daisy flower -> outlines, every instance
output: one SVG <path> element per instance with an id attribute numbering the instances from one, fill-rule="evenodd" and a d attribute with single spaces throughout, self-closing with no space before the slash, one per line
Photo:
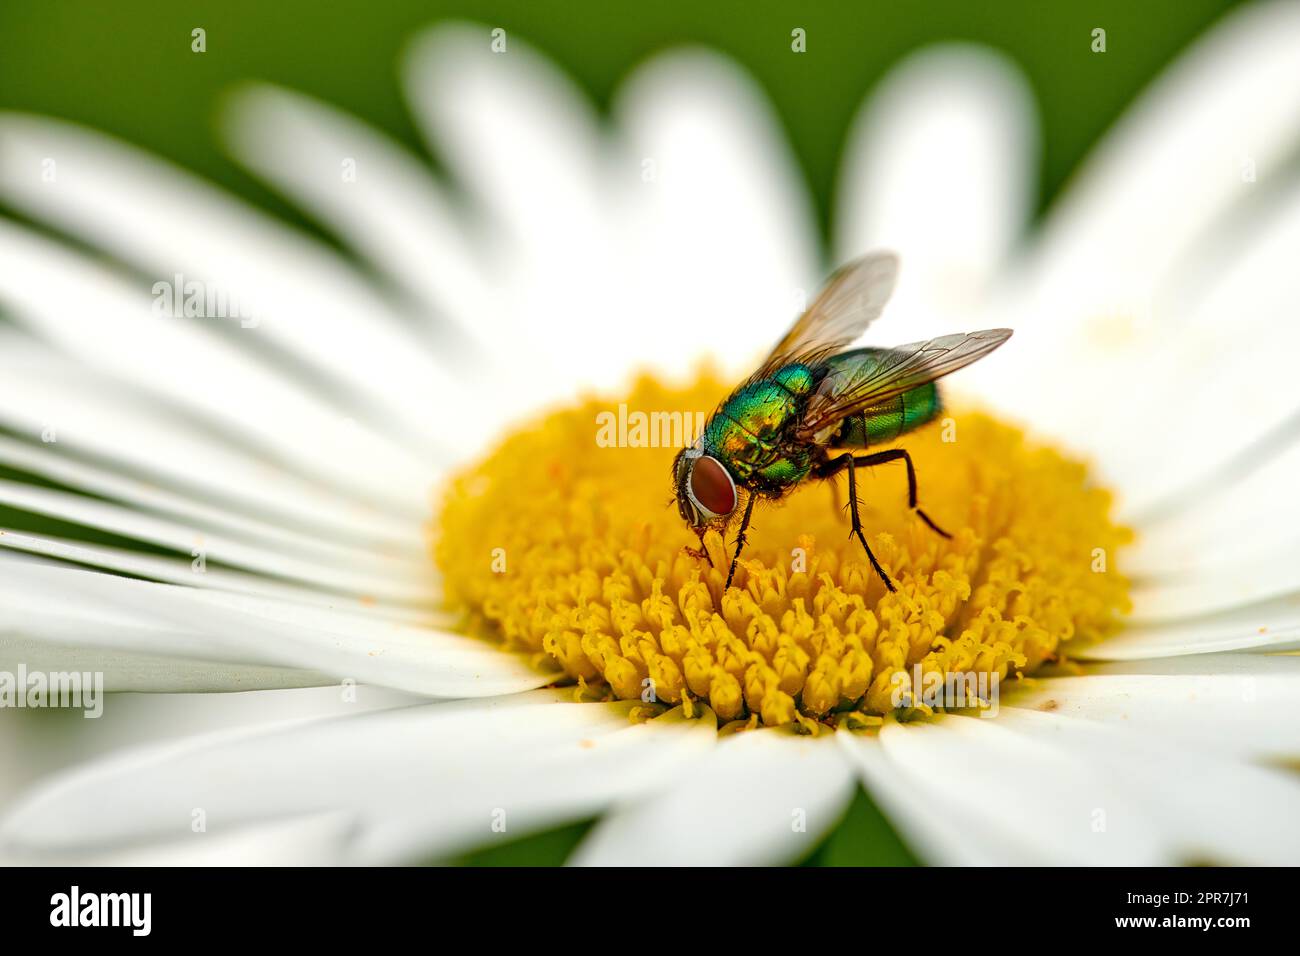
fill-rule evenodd
<path id="1" fill-rule="evenodd" d="M 23 218 L 1 221 L 0 498 L 11 525 L 0 534 L 0 637 L 6 670 L 103 672 L 110 720 L 82 737 L 94 754 L 32 784 L 0 822 L 0 852 L 7 861 L 361 863 L 441 860 L 570 822 L 597 819 L 569 857 L 578 864 L 773 864 L 807 858 L 866 792 L 920 859 L 935 863 L 1295 863 L 1300 857 L 1294 760 L 1300 753 L 1296 515 L 1296 270 L 1300 192 L 1282 173 L 1300 127 L 1300 6 L 1277 2 L 1233 13 L 1166 71 L 1115 126 L 1032 234 L 1027 229 L 1037 152 L 1032 100 L 1014 67 L 986 49 L 936 46 L 901 63 L 864 105 L 845 146 L 831 254 L 819 249 L 810 203 L 766 103 L 739 69 L 706 50 L 668 52 L 635 70 L 601 119 L 562 73 L 513 35 L 502 48 L 483 25 L 441 26 L 413 42 L 402 65 L 411 110 L 445 176 L 356 117 L 292 91 L 257 84 L 232 92 L 221 127 L 234 158 L 301 207 L 339 246 L 314 238 L 129 145 L 45 116 L 0 115 L 0 198 Z M 695 539 L 667 503 L 675 427 L 709 411 L 780 335 L 831 266 L 883 246 L 902 253 L 901 286 L 871 338 L 883 345 L 997 325 L 1017 330 L 1009 347 L 958 375 L 944 418 L 907 438 L 927 511 L 954 536 L 939 539 L 906 508 L 902 469 L 862 477 L 869 540 L 900 588 L 887 594 L 822 486 L 758 511 L 734 587 L 723 589 L 729 542 L 705 538 L 713 566 L 683 551 Z M 1001 693 L 962 707 L 926 705 L 924 685 L 956 673 L 987 677 Z M 5 747 L 32 752 L 12 721 Z"/>

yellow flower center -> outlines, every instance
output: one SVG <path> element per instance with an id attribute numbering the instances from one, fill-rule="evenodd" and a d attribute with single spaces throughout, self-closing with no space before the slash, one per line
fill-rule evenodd
<path id="1" fill-rule="evenodd" d="M 917 470 L 920 505 L 952 538 L 937 536 L 908 507 L 903 463 L 859 471 L 858 488 L 867 540 L 899 589 L 889 594 L 849 532 L 844 475 L 831 482 L 810 479 L 777 504 L 759 500 L 733 587 L 723 592 L 737 523 L 725 543 L 715 531 L 704 538 L 712 565 L 684 550 L 700 543 L 672 505 L 671 465 L 683 421 L 688 435 L 728 390 L 716 376 L 705 372 L 690 388 L 671 388 L 644 376 L 622 403 L 594 400 L 547 416 L 509 435 L 487 458 L 455 477 L 445 495 L 435 548 L 449 604 L 465 612 L 468 631 L 553 660 L 579 685 L 614 697 L 666 705 L 707 703 L 722 720 L 816 728 L 818 721 L 867 725 L 890 710 L 929 709 L 918 684 L 953 686 L 950 675 L 999 681 L 1059 657 L 1062 642 L 1100 637 L 1128 607 L 1128 583 L 1114 568 L 1115 553 L 1131 534 L 1110 521 L 1111 495 L 1089 484 L 1084 466 L 1026 440 L 1020 431 L 982 414 L 949 414 L 905 438 Z"/>

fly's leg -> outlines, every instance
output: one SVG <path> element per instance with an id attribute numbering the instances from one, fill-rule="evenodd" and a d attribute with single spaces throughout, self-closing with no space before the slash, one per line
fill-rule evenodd
<path id="1" fill-rule="evenodd" d="M 703 547 L 697 548 L 687 546 L 683 546 L 682 551 L 689 556 L 697 560 L 703 560 L 709 563 L 710 566 L 713 566 L 711 557 Z"/>
<path id="2" fill-rule="evenodd" d="M 909 454 L 905 449 L 890 449 L 880 452 L 853 458 L 849 453 L 824 462 L 815 473 L 819 478 L 830 478 L 846 467 L 848 459 L 851 458 L 856 466 L 869 467 L 894 461 L 901 460 L 905 463 L 908 482 L 908 505 L 923 521 L 929 527 L 944 538 L 951 539 L 951 535 L 938 526 L 924 511 L 917 506 L 917 480 L 914 466 Z"/>
<path id="3" fill-rule="evenodd" d="M 891 449 L 853 459 L 856 466 L 870 467 L 902 459 L 905 463 L 908 483 L 908 505 L 922 520 L 925 524 L 942 537 L 950 539 L 951 535 L 938 526 L 924 511 L 917 506 L 917 478 L 912 460 L 906 449 Z M 850 468 L 850 477 L 853 473 Z"/>
<path id="4" fill-rule="evenodd" d="M 896 587 L 871 550 L 863 532 L 859 511 L 859 502 L 856 489 L 856 465 L 865 463 L 876 456 L 865 456 L 861 459 L 856 459 L 851 452 L 825 463 L 819 471 L 819 477 L 829 477 L 844 469 L 848 471 L 848 492 L 851 521 L 851 534 L 858 538 L 874 570 L 890 592 L 896 591 Z"/>
<path id="5" fill-rule="evenodd" d="M 841 517 L 847 505 L 841 501 L 841 496 L 840 487 L 835 479 L 832 477 L 827 481 L 831 488 L 833 507 L 837 518 Z"/>
<path id="6" fill-rule="evenodd" d="M 712 559 L 704 545 L 703 541 L 704 537 L 704 530 L 696 531 L 700 541 L 700 548 L 695 548 L 688 546 L 683 547 L 683 552 L 697 560 L 706 560 L 710 567 L 714 567 Z"/>
<path id="7" fill-rule="evenodd" d="M 749 526 L 753 508 L 757 496 L 751 493 L 748 497 L 748 501 L 736 540 L 736 550 L 731 563 L 724 590 L 730 587 L 734 576 L 740 554 L 746 542 L 746 533 Z"/>
<path id="8" fill-rule="evenodd" d="M 847 459 L 848 483 L 849 487 L 848 492 L 853 534 L 855 534 L 862 545 L 872 566 L 888 590 L 893 593 L 896 589 L 892 581 L 872 552 L 863 533 L 859 510 L 859 502 L 856 490 L 856 469 L 857 461 L 850 453 L 845 455 Z"/>

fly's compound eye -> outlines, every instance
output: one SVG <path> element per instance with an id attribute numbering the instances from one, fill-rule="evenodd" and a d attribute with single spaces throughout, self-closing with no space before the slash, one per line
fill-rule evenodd
<path id="1" fill-rule="evenodd" d="M 688 485 L 691 497 L 694 502 L 707 517 L 724 517 L 731 514 L 736 505 L 737 495 L 734 482 L 727 470 L 715 458 L 705 455 L 694 459 Z"/>

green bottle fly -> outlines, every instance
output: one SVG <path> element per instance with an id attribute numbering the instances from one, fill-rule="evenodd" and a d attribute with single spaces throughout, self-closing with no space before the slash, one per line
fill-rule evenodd
<path id="1" fill-rule="evenodd" d="M 895 348 L 847 348 L 883 309 L 897 277 L 897 258 L 881 252 L 863 258 L 836 272 L 811 307 L 798 320 L 757 371 L 726 398 L 709 419 L 697 444 L 680 452 L 674 462 L 674 484 L 680 515 L 702 537 L 710 527 L 724 532 L 738 508 L 738 487 L 745 489 L 748 498 L 726 584 L 731 584 L 757 498 L 778 499 L 811 477 L 825 479 L 847 469 L 852 528 L 877 574 L 892 592 L 894 584 L 869 548 L 861 527 L 854 469 L 903 460 L 907 467 L 910 506 L 935 532 L 947 536 L 917 505 L 915 469 L 906 450 L 894 448 L 863 455 L 854 452 L 885 444 L 934 419 L 943 408 L 936 380 L 983 357 L 1011 337 L 1009 328 L 946 336 Z"/>

